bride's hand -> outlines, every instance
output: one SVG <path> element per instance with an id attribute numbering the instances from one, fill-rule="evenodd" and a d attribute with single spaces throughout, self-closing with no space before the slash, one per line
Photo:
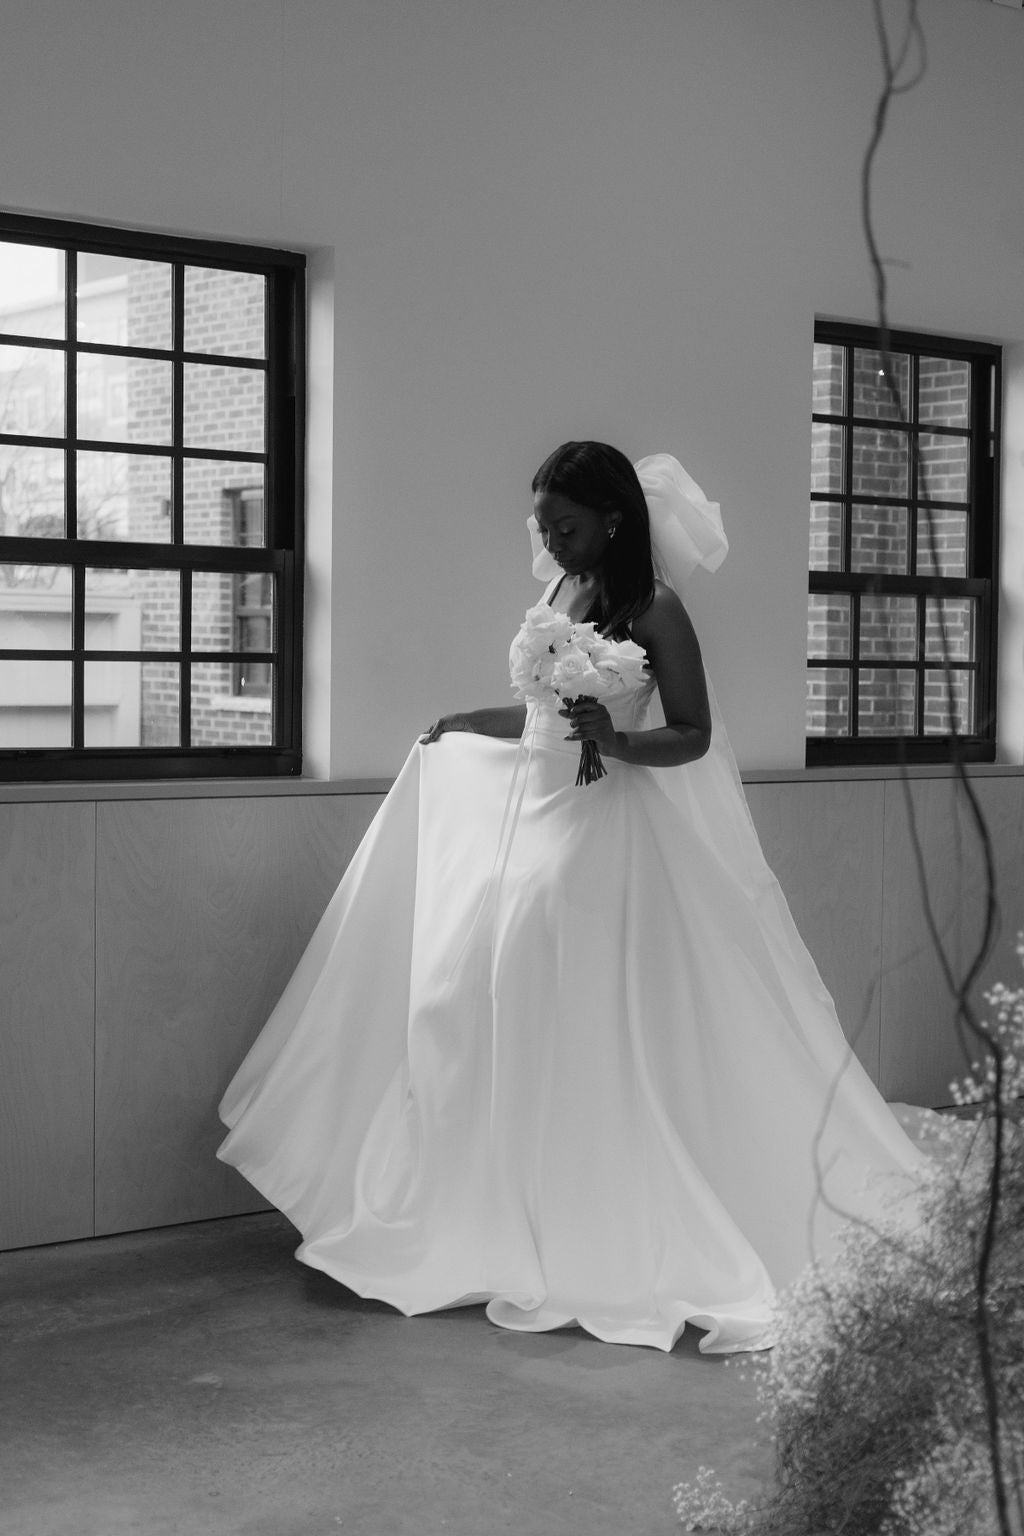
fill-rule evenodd
<path id="1" fill-rule="evenodd" d="M 617 748 L 617 733 L 607 709 L 595 699 L 582 698 L 564 704 L 559 714 L 571 722 L 573 729 L 567 740 L 580 741 L 589 740 L 595 742 L 601 752 L 613 756 Z"/>
<path id="2" fill-rule="evenodd" d="M 465 714 L 452 714 L 441 717 L 423 732 L 419 739 L 420 744 L 428 744 L 436 741 L 444 734 L 450 732 L 473 732 L 473 727 Z"/>

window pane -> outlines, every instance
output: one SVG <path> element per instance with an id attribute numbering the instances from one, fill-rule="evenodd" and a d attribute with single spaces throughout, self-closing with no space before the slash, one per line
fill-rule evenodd
<path id="1" fill-rule="evenodd" d="M 274 643 L 274 577 L 268 572 L 225 573 L 196 571 L 192 576 L 192 648 L 194 652 L 219 651 L 272 650 Z"/>
<path id="2" fill-rule="evenodd" d="M 78 259 L 77 304 L 77 336 L 80 341 L 104 345 L 170 348 L 172 343 L 171 311 L 172 271 L 170 264 L 136 258 L 81 252 Z"/>
<path id="3" fill-rule="evenodd" d="M 859 654 L 862 659 L 876 658 L 916 660 L 917 655 L 917 599 L 911 596 L 884 596 L 866 593 L 861 599 L 859 641 Z"/>
<path id="4" fill-rule="evenodd" d="M 273 629 L 272 618 L 269 613 L 240 616 L 237 621 L 237 632 L 236 637 L 237 649 L 248 652 L 265 652 L 273 650 Z"/>
<path id="5" fill-rule="evenodd" d="M 264 422 L 265 376 L 262 370 L 214 365 L 184 364 L 184 442 L 187 447 L 205 447 L 239 451 L 262 452 L 264 445 Z"/>
<path id="6" fill-rule="evenodd" d="M 956 671 L 949 674 L 928 670 L 925 675 L 924 733 L 945 735 L 953 732 L 959 735 L 975 734 L 974 677 L 973 671 Z M 950 722 L 950 701 L 952 701 L 952 732 Z"/>
<path id="7" fill-rule="evenodd" d="M 885 356 L 880 351 L 855 348 L 853 367 L 853 398 L 851 414 L 881 420 L 907 420 L 909 416 L 910 357 L 904 353 L 890 353 L 887 366 Z"/>
<path id="8" fill-rule="evenodd" d="M 863 668 L 859 673 L 858 731 L 862 736 L 883 735 L 906 735 L 915 733 L 916 709 L 916 673 L 911 669 Z"/>
<path id="9" fill-rule="evenodd" d="M 19 435 L 58 437 L 63 436 L 65 415 L 64 353 L 53 349 L 0 345 L 0 431 Z"/>
<path id="10" fill-rule="evenodd" d="M 175 747 L 180 745 L 180 716 L 181 676 L 179 666 L 173 662 L 144 662 L 141 669 L 142 745 L 148 747 Z"/>
<path id="11" fill-rule="evenodd" d="M 173 747 L 179 745 L 179 671 L 176 664 L 105 660 L 85 663 L 84 672 L 84 744 L 88 747 Z"/>
<path id="12" fill-rule="evenodd" d="M 203 267 L 185 267 L 185 300 L 184 345 L 186 351 L 259 358 L 265 357 L 266 280 L 261 274 L 230 271 Z"/>
<path id="13" fill-rule="evenodd" d="M 909 560 L 908 508 L 900 507 L 855 504 L 851 511 L 852 528 L 851 537 L 851 570 L 856 572 L 875 571 L 893 574 L 906 574 Z"/>
<path id="14" fill-rule="evenodd" d="M 229 663 L 203 662 L 192 665 L 192 745 L 273 745 L 271 704 L 269 698 L 248 698 L 234 694 L 234 667 Z"/>
<path id="15" fill-rule="evenodd" d="M 12 444 L 0 444 L 0 535 L 61 538 L 65 535 L 64 492 L 65 457 L 62 449 Z"/>
<path id="16" fill-rule="evenodd" d="M 0 698 L 4 702 L 0 712 L 0 749 L 38 749 L 69 748 L 72 742 L 71 707 L 72 672 L 70 661 L 30 660 L 0 660 Z"/>
<path id="17" fill-rule="evenodd" d="M 87 567 L 85 574 L 86 608 L 86 648 L 94 650 L 177 650 L 180 645 L 180 573 L 172 570 L 114 570 Z"/>
<path id="18" fill-rule="evenodd" d="M 70 649 L 72 642 L 72 580 L 70 567 L 57 565 L 0 565 L 0 647 L 12 649 Z M 7 701 L 1 691 L 4 708 Z"/>
<path id="19" fill-rule="evenodd" d="M 940 508 L 924 508 L 919 510 L 917 518 L 917 548 L 916 565 L 918 574 L 937 574 L 950 577 L 963 577 L 967 576 L 968 516 L 966 510 L 948 510 Z"/>
<path id="20" fill-rule="evenodd" d="M 853 428 L 853 447 L 852 489 L 854 495 L 865 497 L 885 496 L 894 497 L 907 497 L 909 489 L 909 464 L 908 435 L 904 432 Z"/>
<path id="21" fill-rule="evenodd" d="M 810 532 L 809 565 L 811 570 L 842 570 L 842 521 L 843 511 L 841 503 L 812 501 L 810 509 Z"/>
<path id="22" fill-rule="evenodd" d="M 78 436 L 84 439 L 162 445 L 171 443 L 172 363 L 157 360 L 130 358 L 112 354 L 80 354 L 78 358 Z"/>
<path id="23" fill-rule="evenodd" d="M 189 544 L 259 546 L 266 544 L 263 524 L 264 488 L 264 465 L 245 461 L 233 462 L 191 458 L 184 461 L 184 541 Z"/>
<path id="24" fill-rule="evenodd" d="M 850 732 L 850 688 L 848 671 L 844 668 L 809 667 L 807 677 L 806 710 L 806 729 L 809 736 L 848 736 Z"/>
<path id="25" fill-rule="evenodd" d="M 843 413 L 845 373 L 844 366 L 846 347 L 824 343 L 814 343 L 812 382 L 812 412 L 836 415 Z"/>
<path id="26" fill-rule="evenodd" d="M 850 655 L 851 633 L 851 618 L 850 597 L 845 594 L 810 594 L 808 600 L 807 659 L 840 657 L 849 659 Z"/>
<path id="27" fill-rule="evenodd" d="M 922 433 L 919 439 L 918 495 L 920 499 L 966 501 L 968 494 L 968 439 L 960 436 L 940 436 Z"/>
<path id="28" fill-rule="evenodd" d="M 233 573 L 194 571 L 192 575 L 192 651 L 230 651 L 234 649 L 233 640 L 234 615 L 233 594 L 235 577 Z"/>
<path id="29" fill-rule="evenodd" d="M 59 589 L 69 580 L 68 567 L 53 563 L 0 563 L 0 593 L 10 591 L 43 593 Z"/>
<path id="30" fill-rule="evenodd" d="M 975 658 L 975 623 L 976 601 L 969 598 L 935 599 L 929 597 L 926 601 L 925 624 L 925 659 L 934 662 L 973 662 Z"/>
<path id="31" fill-rule="evenodd" d="M 18 335 L 58 338 L 65 337 L 65 257 L 63 252 L 40 246 L 0 241 L 0 331 Z"/>
<path id="32" fill-rule="evenodd" d="M 971 365 L 967 361 L 950 358 L 921 357 L 919 361 L 919 396 L 918 419 L 923 423 L 927 422 L 966 427 L 969 423 Z"/>
<path id="33" fill-rule="evenodd" d="M 171 535 L 171 461 L 165 456 L 123 453 L 115 451 L 83 450 L 77 454 L 77 476 L 78 537 L 85 539 L 128 540 L 147 542 L 169 542 Z"/>
<path id="34" fill-rule="evenodd" d="M 845 431 L 843 427 L 830 423 L 812 422 L 811 481 L 812 492 L 829 494 L 843 490 L 843 458 Z"/>

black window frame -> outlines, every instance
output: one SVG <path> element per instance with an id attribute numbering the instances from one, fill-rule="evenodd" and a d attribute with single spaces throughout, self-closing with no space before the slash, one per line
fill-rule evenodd
<path id="1" fill-rule="evenodd" d="M 996 344 L 915 331 L 891 330 L 887 350 L 911 357 L 911 407 L 905 421 L 853 416 L 853 350 L 880 351 L 878 327 L 818 318 L 813 341 L 846 348 L 843 413 L 812 411 L 812 421 L 844 425 L 846 434 L 842 490 L 811 490 L 810 501 L 842 504 L 842 571 L 809 570 L 808 594 L 849 596 L 851 637 L 849 660 L 821 655 L 807 657 L 807 667 L 848 668 L 850 735 L 806 735 L 807 767 L 995 761 L 996 749 L 999 469 L 1001 430 L 1001 348 Z M 914 570 L 917 511 L 923 505 L 948 510 L 949 502 L 918 497 L 918 454 L 911 450 L 908 496 L 853 495 L 850 441 L 853 428 L 908 431 L 913 444 L 920 433 L 942 436 L 942 426 L 918 417 L 918 359 L 924 357 L 965 361 L 972 368 L 968 429 L 946 429 L 956 436 L 970 435 L 967 511 L 967 571 L 965 577 L 851 571 L 851 508 L 855 501 L 908 506 L 908 566 Z M 975 672 L 975 731 L 970 734 L 924 734 L 925 613 L 927 599 L 959 598 L 976 601 L 976 661 L 959 669 Z M 858 664 L 914 670 L 917 676 L 915 734 L 858 735 Z M 916 659 L 859 657 L 859 605 L 863 595 L 912 596 L 917 604 L 918 628 Z"/>
<path id="2" fill-rule="evenodd" d="M 0 239 L 64 251 L 68 335 L 56 340 L 0 331 L 0 344 L 41 346 L 65 353 L 65 424 L 60 439 L 0 432 L 0 442 L 64 449 L 66 456 L 65 498 L 72 530 L 76 506 L 75 447 L 146 451 L 136 444 L 94 444 L 76 436 L 77 357 L 92 352 L 171 361 L 174 384 L 172 444 L 159 451 L 172 462 L 171 541 L 164 543 L 0 535 L 0 564 L 71 566 L 73 589 L 72 645 L 66 650 L 3 650 L 6 659 L 70 660 L 72 669 L 72 746 L 65 748 L 0 748 L 0 782 L 21 782 L 295 776 L 301 773 L 304 460 L 305 412 L 305 257 L 301 252 L 0 212 Z M 180 665 L 180 746 L 88 747 L 84 746 L 85 569 L 179 570 L 183 576 L 179 652 L 111 653 L 89 648 L 89 660 L 177 660 Z M 261 453 L 186 447 L 182 438 L 184 364 L 237 365 L 242 359 L 184 349 L 184 272 L 187 265 L 262 274 L 266 280 L 265 358 L 250 361 L 265 374 L 265 437 Z M 271 573 L 276 591 L 274 652 L 218 654 L 233 667 L 258 660 L 274 662 L 276 683 L 271 708 L 273 745 L 191 745 L 191 667 L 210 660 L 209 653 L 191 650 L 190 572 Z M 75 267 L 78 252 L 169 262 L 172 268 L 172 345 L 158 349 L 78 340 L 75 323 Z M 185 457 L 229 460 L 250 458 L 263 466 L 266 537 L 264 547 L 184 543 L 182 490 Z"/>

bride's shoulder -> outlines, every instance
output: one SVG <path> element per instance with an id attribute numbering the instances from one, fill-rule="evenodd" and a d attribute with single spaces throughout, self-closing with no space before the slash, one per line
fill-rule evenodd
<path id="1" fill-rule="evenodd" d="M 678 624 L 681 618 L 685 620 L 686 611 L 681 600 L 673 588 L 655 578 L 652 600 L 633 622 L 631 627 L 637 639 L 641 638 L 638 632 L 653 628 L 660 629 L 667 625 Z"/>
<path id="2" fill-rule="evenodd" d="M 675 658 L 679 665 L 694 666 L 699 659 L 700 648 L 692 623 L 681 600 L 674 590 L 661 582 L 656 580 L 654 595 L 646 610 L 632 623 L 631 630 L 634 640 L 645 649 L 656 665 L 658 658 Z"/>

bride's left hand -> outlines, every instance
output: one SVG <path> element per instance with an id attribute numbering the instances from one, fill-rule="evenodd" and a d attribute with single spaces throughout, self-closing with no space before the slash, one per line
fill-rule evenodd
<path id="1" fill-rule="evenodd" d="M 565 702 L 559 712 L 560 716 L 569 720 L 574 728 L 566 740 L 578 741 L 593 740 L 600 751 L 610 756 L 614 756 L 617 748 L 617 733 L 607 709 L 596 700 L 584 698 L 571 702 Z"/>

